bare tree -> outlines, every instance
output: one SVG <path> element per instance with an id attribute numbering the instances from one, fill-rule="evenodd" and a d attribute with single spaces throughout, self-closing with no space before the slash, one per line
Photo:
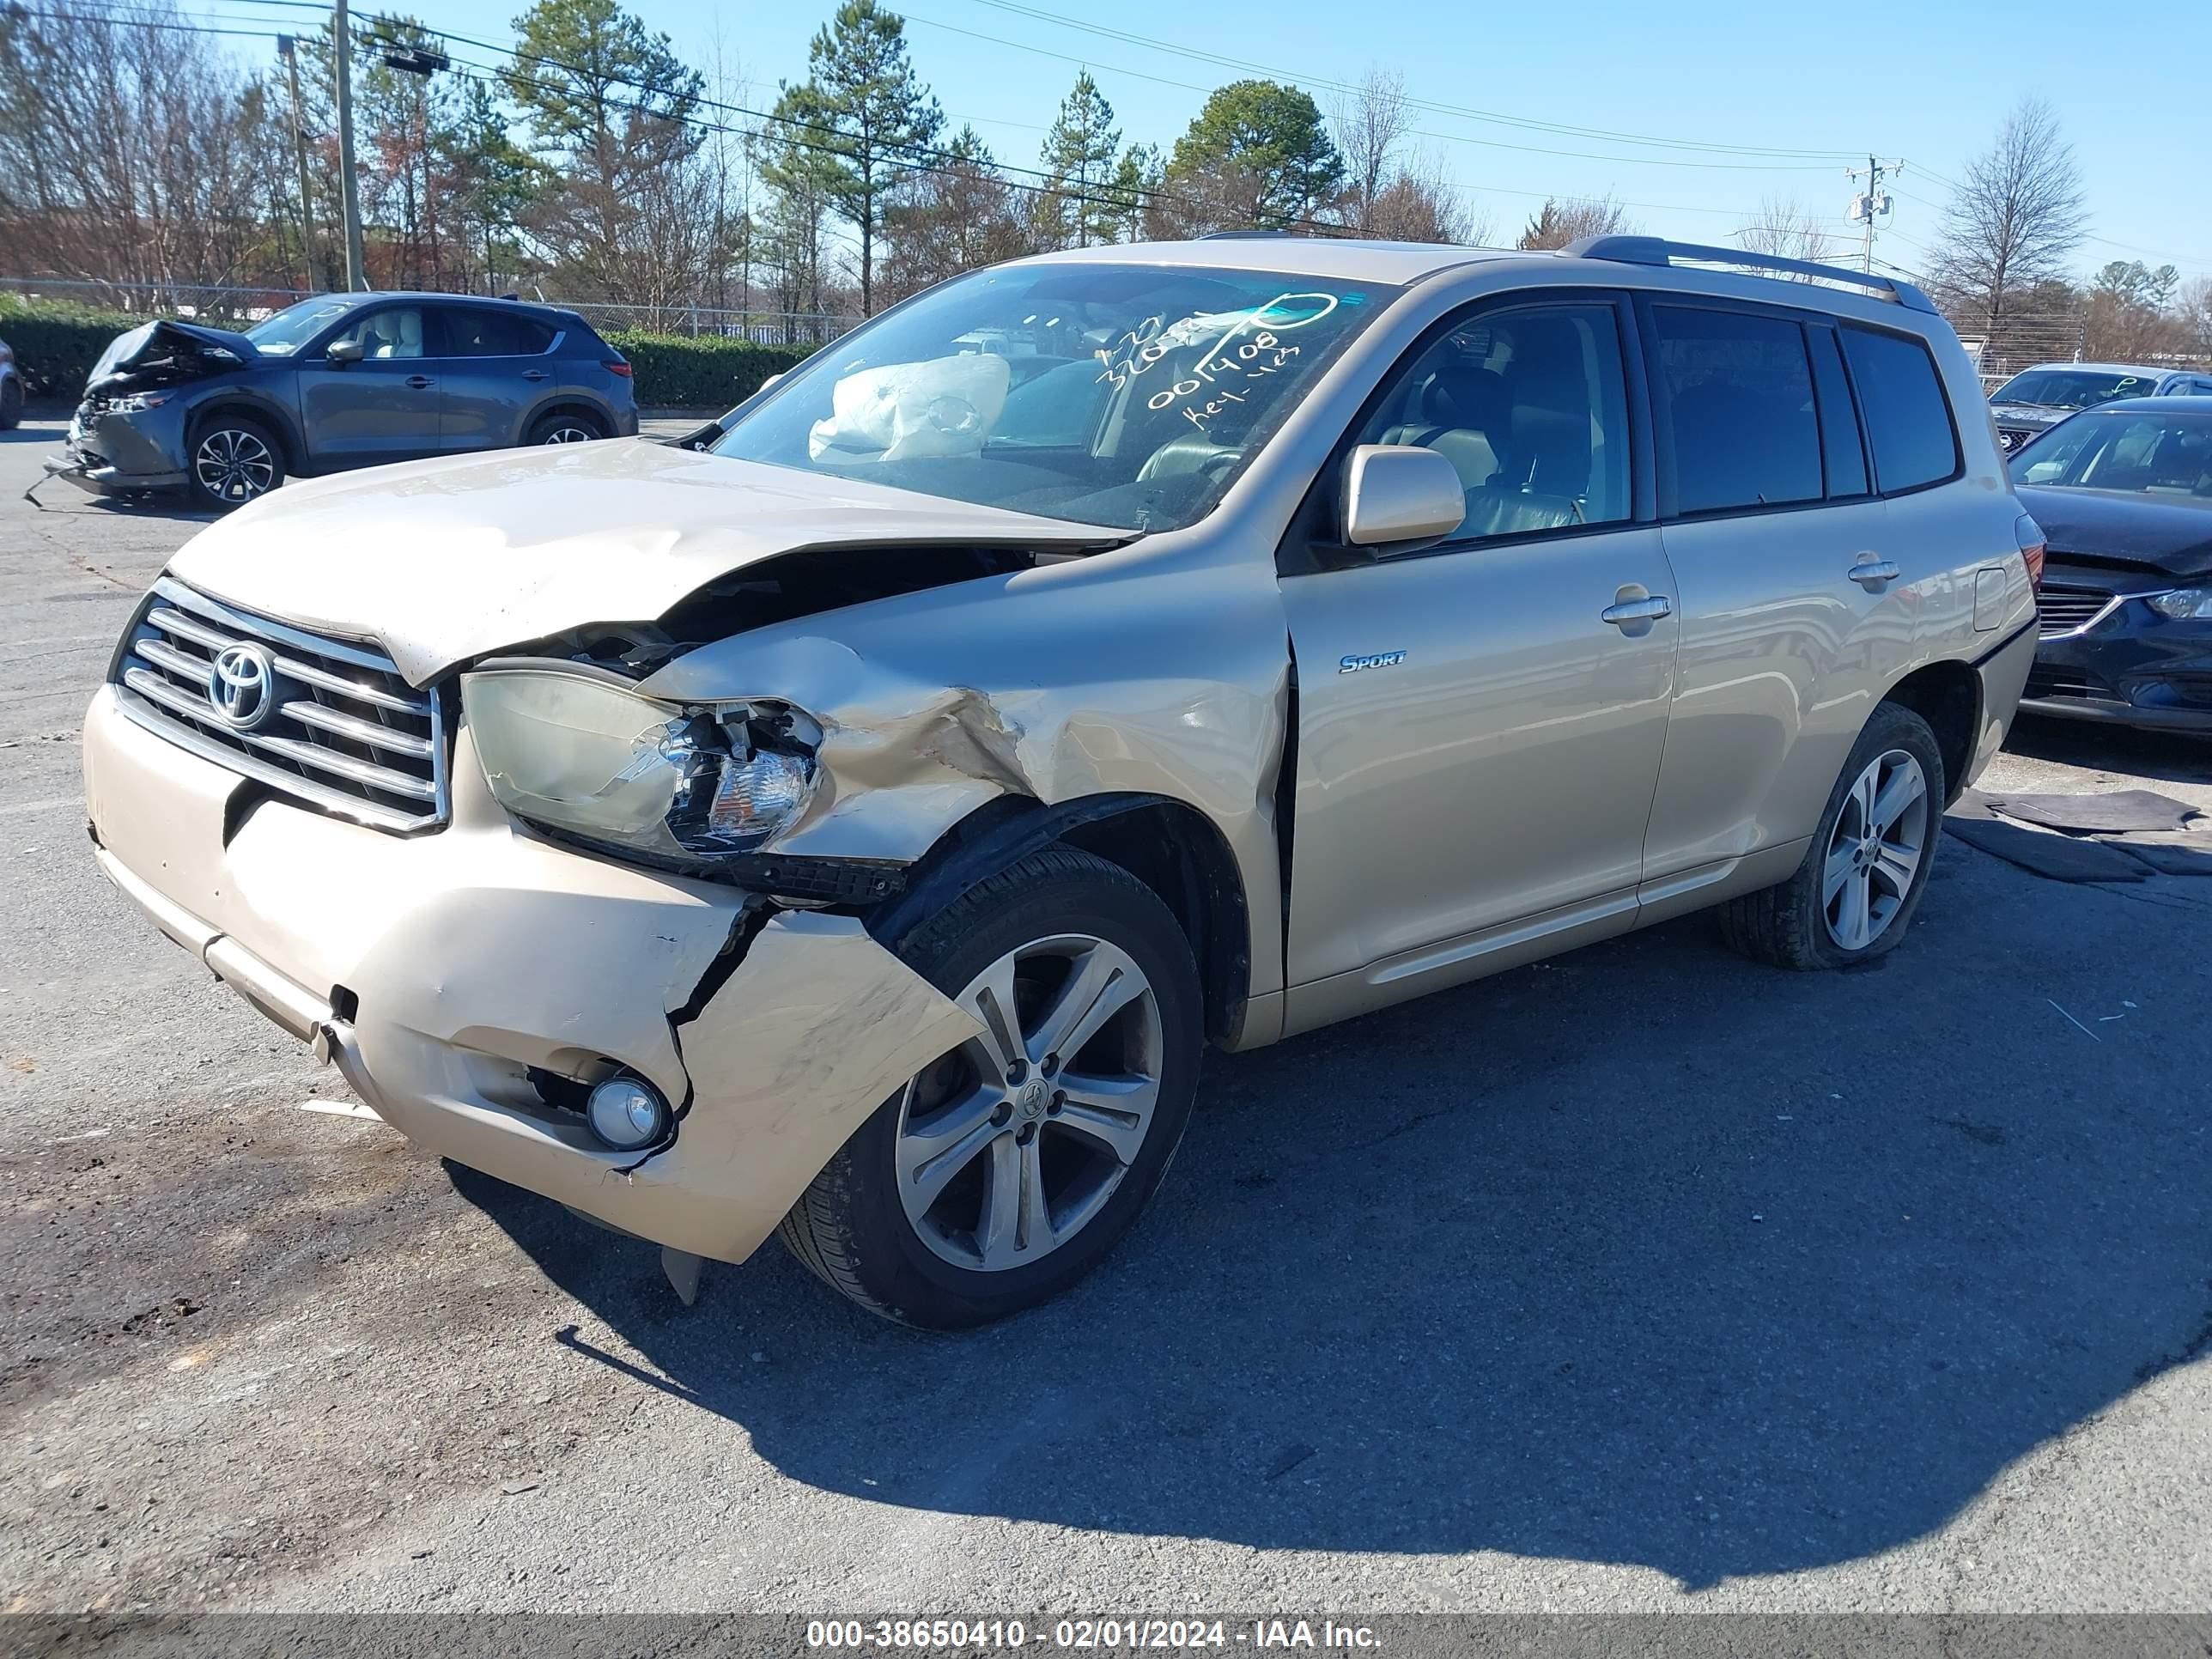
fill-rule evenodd
<path id="1" fill-rule="evenodd" d="M 1609 196 L 1601 198 L 1570 199 L 1547 198 L 1538 214 L 1530 220 L 1516 244 L 1522 250 L 1547 250 L 1561 248 L 1584 237 L 1630 233 L 1634 229 L 1620 204 Z"/>
<path id="2" fill-rule="evenodd" d="M 1815 263 L 1830 260 L 1835 251 L 1835 242 L 1818 216 L 1792 198 L 1771 196 L 1763 198 L 1756 213 L 1735 233 L 1736 240 L 1747 251 Z"/>
<path id="3" fill-rule="evenodd" d="M 1410 122 L 1402 76 L 1395 71 L 1371 67 L 1357 86 L 1338 98 L 1330 111 L 1337 147 L 1343 158 L 1347 182 L 1343 210 L 1347 227 L 1362 234 L 1388 234 L 1375 225 L 1376 205 L 1393 183 L 1396 153 L 1408 135 Z"/>
<path id="4" fill-rule="evenodd" d="M 2088 216 L 2079 169 L 2052 108 L 2039 97 L 2023 100 L 2007 118 L 1991 149 L 1968 163 L 1943 215 L 1942 249 L 1932 276 L 1936 287 L 1964 317 L 1995 337 L 2019 296 L 2040 283 L 2063 276 L 2067 260 L 2083 239 Z"/>

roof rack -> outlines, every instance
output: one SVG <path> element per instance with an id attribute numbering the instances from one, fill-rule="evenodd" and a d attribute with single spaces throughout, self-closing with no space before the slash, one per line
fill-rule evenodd
<path id="1" fill-rule="evenodd" d="M 1286 228 L 1257 228 L 1254 229 L 1226 229 L 1205 234 L 1196 240 L 1267 240 L 1297 237 L 1304 233 Z"/>
<path id="2" fill-rule="evenodd" d="M 1677 242 L 1651 236 L 1613 234 L 1582 238 L 1559 251 L 1567 256 L 1665 267 L 1677 260 L 1730 265 L 1753 270 L 1808 276 L 1865 289 L 1911 309 L 1937 315 L 1936 307 L 1917 286 L 1909 282 L 1829 264 L 1712 246 Z"/>

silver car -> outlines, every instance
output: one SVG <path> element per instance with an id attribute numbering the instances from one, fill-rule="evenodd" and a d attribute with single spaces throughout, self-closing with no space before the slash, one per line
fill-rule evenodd
<path id="1" fill-rule="evenodd" d="M 206 529 L 178 556 L 135 616 L 84 732 L 87 799 L 100 867 L 173 939 L 341 1072 L 365 1103 L 415 1142 L 659 1244 L 679 1291 L 777 1233 L 827 1283 L 874 1311 L 928 1328 L 972 1325 L 1042 1300 L 1097 1264 L 1153 1195 L 1186 1126 L 1206 1045 L 1243 1050 L 1706 906 L 1738 947 L 1786 969 L 1849 967 L 1898 945 L 1926 888 L 1942 810 L 2000 745 L 2033 655 L 2038 533 L 2014 497 L 1963 350 L 1922 295 L 1883 278 L 1620 236 L 1551 254 L 1247 236 L 1056 253 L 963 276 L 905 301 L 754 397 L 703 453 L 635 441 L 433 461 L 288 488 Z"/>

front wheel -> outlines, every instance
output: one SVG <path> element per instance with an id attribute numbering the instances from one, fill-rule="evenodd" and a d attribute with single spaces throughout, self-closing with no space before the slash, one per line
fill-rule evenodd
<path id="1" fill-rule="evenodd" d="M 533 424 L 525 442 L 529 446 L 578 443 L 596 441 L 604 436 L 595 422 L 579 415 L 557 412 L 540 418 Z"/>
<path id="2" fill-rule="evenodd" d="M 978 1325 L 1050 1299 L 1091 1271 L 1128 1230 L 1158 1185 L 1189 1119 L 1202 1043 L 1199 985 L 1190 949 L 1174 916 L 1152 890 L 1118 866 L 1084 853 L 1050 848 L 981 884 L 927 923 L 900 950 L 906 963 L 975 1017 L 982 1034 L 924 1069 L 882 1104 L 823 1169 L 783 1221 L 779 1234 L 801 1262 L 842 1293 L 878 1314 L 921 1328 L 950 1329 Z"/>
<path id="3" fill-rule="evenodd" d="M 1841 969 L 1881 956 L 1899 944 L 1926 889 L 1947 791 L 1942 750 L 1924 719 L 1900 704 L 1880 704 L 1851 750 L 1802 863 L 1790 880 L 1726 902 L 1720 912 L 1723 938 L 1733 948 L 1757 960 L 1794 969 Z"/>
<path id="4" fill-rule="evenodd" d="M 242 417 L 218 414 L 198 432 L 191 443 L 188 477 L 191 491 L 198 504 L 226 513 L 262 496 L 281 485 L 286 477 L 281 450 L 274 436 L 258 422 Z"/>

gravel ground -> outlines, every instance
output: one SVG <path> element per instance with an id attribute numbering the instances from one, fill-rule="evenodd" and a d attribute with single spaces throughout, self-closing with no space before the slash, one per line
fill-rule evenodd
<path id="1" fill-rule="evenodd" d="M 46 489 L 43 513 L 15 499 L 58 429 L 38 423 L 0 437 L 0 1164 L 18 1194 L 0 1216 L 0 1595 L 22 1609 L 741 1609 L 979 1614 L 1052 1609 L 2201 1609 L 2212 1595 L 2212 1232 L 2207 880 L 2172 877 L 2106 889 L 2044 882 L 1951 840 L 1907 948 L 1851 977 L 1782 976 L 1737 961 L 1697 917 L 1243 1057 L 1210 1057 L 1197 1120 L 1158 1206 L 1109 1267 L 1058 1306 L 952 1340 L 899 1332 L 834 1301 L 773 1246 L 743 1267 L 710 1267 L 699 1307 L 678 1305 L 648 1248 L 589 1230 L 549 1204 L 413 1153 L 381 1124 L 301 1108 L 345 1099 L 343 1086 L 155 934 L 96 876 L 82 837 L 75 727 L 135 595 L 195 522 Z M 2048 727 L 2027 731 L 1986 787 L 2084 791 L 2146 784 L 2212 807 L 2212 747 Z"/>

